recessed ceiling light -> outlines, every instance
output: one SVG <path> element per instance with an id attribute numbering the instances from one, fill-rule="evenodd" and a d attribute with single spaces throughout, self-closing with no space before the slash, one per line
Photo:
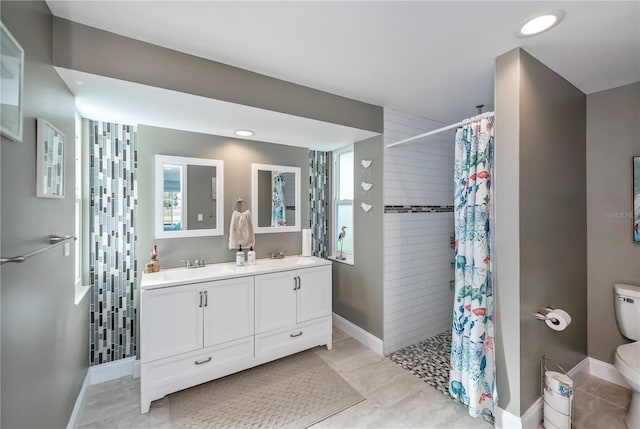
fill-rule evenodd
<path id="1" fill-rule="evenodd" d="M 560 23 L 564 17 L 564 13 L 561 9 L 539 14 L 529 19 L 522 25 L 520 27 L 516 34 L 520 37 L 527 37 L 539 34 L 550 29 Z"/>
<path id="2" fill-rule="evenodd" d="M 235 134 L 242 137 L 249 137 L 254 135 L 255 134 L 253 131 L 245 129 L 240 129 L 235 131 Z"/>

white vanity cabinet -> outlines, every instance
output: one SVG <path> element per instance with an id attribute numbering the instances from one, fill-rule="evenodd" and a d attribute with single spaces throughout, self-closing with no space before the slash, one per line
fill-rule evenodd
<path id="1" fill-rule="evenodd" d="M 326 344 L 331 350 L 330 337 L 327 341 L 327 333 L 331 332 L 332 297 L 331 282 L 331 266 L 322 266 L 255 276 L 256 316 L 256 332 L 255 349 L 256 359 L 266 361 L 291 354 L 319 344 Z"/>
<path id="2" fill-rule="evenodd" d="M 141 293 L 141 412 L 148 412 L 151 401 L 160 398 L 169 393 L 250 367 L 254 357 L 254 276 L 144 290 Z"/>
<path id="3" fill-rule="evenodd" d="M 331 262 L 316 258 L 296 259 L 292 257 L 276 261 L 260 261 L 254 266 L 237 267 L 232 264 L 218 264 L 191 270 L 169 270 L 143 275 L 140 295 L 141 413 L 148 412 L 151 401 L 162 398 L 167 394 L 320 345 L 325 345 L 331 350 L 332 329 Z M 313 265 L 307 268 L 295 268 L 300 264 Z"/>

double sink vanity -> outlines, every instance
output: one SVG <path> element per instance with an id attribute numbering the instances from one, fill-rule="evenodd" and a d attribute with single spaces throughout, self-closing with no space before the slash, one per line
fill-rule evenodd
<path id="1" fill-rule="evenodd" d="M 281 259 L 260 259 L 253 265 L 238 266 L 233 263 L 214 264 L 194 269 L 175 268 L 143 275 L 140 286 L 141 390 L 141 413 L 148 412 L 152 401 L 174 392 L 317 346 L 324 345 L 331 350 L 332 338 L 332 285 L 331 262 L 320 258 L 292 256 Z"/>

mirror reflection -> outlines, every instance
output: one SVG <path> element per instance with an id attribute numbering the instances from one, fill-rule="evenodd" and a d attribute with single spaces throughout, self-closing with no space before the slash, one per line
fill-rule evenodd
<path id="1" fill-rule="evenodd" d="M 190 237 L 204 235 L 222 235 L 222 210 L 223 204 L 220 200 L 221 193 L 222 161 L 214 160 L 156 155 L 156 177 L 158 202 L 156 209 L 161 214 L 157 217 L 156 238 L 171 237 Z"/>
<path id="2" fill-rule="evenodd" d="M 252 164 L 252 180 L 253 184 L 252 201 L 252 209 L 257 223 L 255 232 L 277 232 L 300 231 L 300 168 L 296 167 L 256 164 Z"/>

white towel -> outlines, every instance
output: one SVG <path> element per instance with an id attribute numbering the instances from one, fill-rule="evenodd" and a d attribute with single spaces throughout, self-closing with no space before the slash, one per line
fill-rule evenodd
<path id="1" fill-rule="evenodd" d="M 230 224 L 229 249 L 237 249 L 240 245 L 248 249 L 250 247 L 255 245 L 255 240 L 251 215 L 250 211 L 247 210 L 241 213 L 235 210 L 232 214 Z"/>

